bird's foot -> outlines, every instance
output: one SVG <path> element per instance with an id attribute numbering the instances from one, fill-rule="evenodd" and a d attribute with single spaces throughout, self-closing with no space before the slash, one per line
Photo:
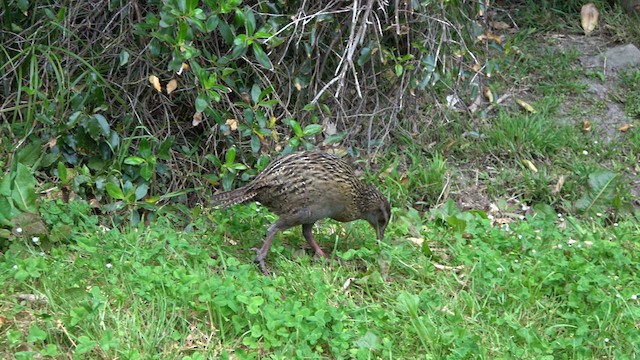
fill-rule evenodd
<path id="1" fill-rule="evenodd" d="M 270 276 L 270 274 L 268 270 L 267 269 L 265 261 L 266 255 L 262 253 L 261 249 L 254 248 L 250 249 L 256 251 L 257 254 L 255 259 L 254 262 L 258 264 L 261 271 L 265 276 Z"/>

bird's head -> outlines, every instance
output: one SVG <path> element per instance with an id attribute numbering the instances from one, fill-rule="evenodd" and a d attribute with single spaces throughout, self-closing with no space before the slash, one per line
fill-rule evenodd
<path id="1" fill-rule="evenodd" d="M 380 193 L 375 187 L 371 186 L 367 188 L 367 189 L 363 197 L 362 206 L 363 204 L 362 218 L 368 221 L 371 226 L 376 230 L 376 235 L 379 240 L 383 240 L 386 227 L 388 225 L 391 213 L 391 208 L 389 203 L 382 193 Z"/>

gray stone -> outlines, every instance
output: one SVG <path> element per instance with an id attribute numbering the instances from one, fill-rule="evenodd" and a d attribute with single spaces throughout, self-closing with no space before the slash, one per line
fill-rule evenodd
<path id="1" fill-rule="evenodd" d="M 582 62 L 585 68 L 592 68 L 609 71 L 616 71 L 622 69 L 636 66 L 640 66 L 640 50 L 632 44 L 625 45 L 614 47 L 599 55 L 587 57 L 582 59 Z"/>

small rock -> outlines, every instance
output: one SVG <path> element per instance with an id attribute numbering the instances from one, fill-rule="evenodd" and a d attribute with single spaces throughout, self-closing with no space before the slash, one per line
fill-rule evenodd
<path id="1" fill-rule="evenodd" d="M 605 53 L 589 57 L 582 59 L 582 62 L 585 68 L 601 68 L 605 66 L 607 71 L 614 71 L 633 66 L 640 66 L 640 51 L 634 44 L 627 44 L 609 49 Z"/>

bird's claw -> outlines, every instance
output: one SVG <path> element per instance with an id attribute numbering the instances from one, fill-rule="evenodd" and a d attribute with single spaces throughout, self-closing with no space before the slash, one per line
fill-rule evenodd
<path id="1" fill-rule="evenodd" d="M 265 276 L 270 276 L 270 274 L 266 267 L 265 258 L 264 254 L 262 254 L 261 249 L 253 248 L 250 249 L 254 251 L 257 253 L 256 258 L 253 260 L 258 264 L 261 271 Z"/>

